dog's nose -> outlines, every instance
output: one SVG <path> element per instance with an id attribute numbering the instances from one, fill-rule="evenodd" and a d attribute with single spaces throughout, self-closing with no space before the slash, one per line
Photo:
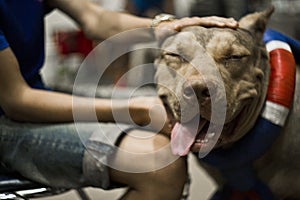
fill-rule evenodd
<path id="1" fill-rule="evenodd" d="M 212 91 L 212 87 L 208 87 L 207 85 L 208 85 L 204 80 L 200 80 L 196 79 L 198 80 L 189 80 L 184 83 L 183 88 L 183 96 L 186 100 L 190 101 L 194 100 L 198 100 L 199 102 L 210 101 L 211 96 L 214 91 L 213 89 Z M 209 85 L 211 85 L 210 83 Z"/>

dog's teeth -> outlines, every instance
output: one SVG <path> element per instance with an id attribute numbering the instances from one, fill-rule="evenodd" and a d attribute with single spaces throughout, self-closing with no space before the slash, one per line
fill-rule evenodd
<path id="1" fill-rule="evenodd" d="M 199 141 L 201 142 L 199 143 L 205 144 L 209 142 L 209 140 L 208 139 L 204 139 Z"/>
<path id="2" fill-rule="evenodd" d="M 207 137 L 209 138 L 213 138 L 215 135 L 215 133 L 213 132 L 211 133 L 207 133 Z"/>
<path id="3" fill-rule="evenodd" d="M 209 139 L 197 139 L 196 142 L 198 143 L 205 144 L 209 142 Z"/>

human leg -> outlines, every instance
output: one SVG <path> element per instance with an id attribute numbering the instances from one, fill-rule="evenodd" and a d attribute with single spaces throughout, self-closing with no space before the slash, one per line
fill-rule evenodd
<path id="1" fill-rule="evenodd" d="M 115 186 L 111 182 L 126 184 L 130 188 L 123 198 L 128 199 L 179 199 L 185 179 L 186 168 L 184 158 L 173 157 L 168 147 L 169 141 L 166 137 L 158 134 L 151 135 L 146 131 L 135 130 L 130 132 L 144 137 L 142 134 L 149 134 L 144 138 L 130 137 L 129 134 L 125 135 L 119 144 L 120 148 L 130 152 L 129 159 L 124 159 L 122 152 L 114 147 L 114 143 L 122 131 L 128 127 L 122 125 L 94 123 L 80 123 L 76 125 L 74 123 L 64 124 L 26 124 L 13 122 L 9 120 L 0 118 L 0 162 L 8 168 L 32 180 L 54 187 L 72 188 L 88 186 L 92 186 L 107 189 Z M 163 149 L 162 153 L 158 153 L 151 154 L 151 152 L 160 150 Z M 139 156 L 140 152 L 148 156 Z M 107 165 L 111 168 L 109 171 Z M 92 151 L 96 152 L 94 155 Z"/>
<path id="2" fill-rule="evenodd" d="M 111 169 L 110 170 L 110 174 L 112 181 L 113 181 L 125 184 L 129 186 L 127 193 L 125 193 L 122 199 L 145 199 L 153 200 L 157 199 L 172 200 L 180 199 L 185 181 L 186 181 L 186 162 L 185 158 L 180 158 L 172 155 L 169 145 L 169 140 L 167 137 L 160 134 L 155 134 L 147 131 L 137 130 L 132 130 L 130 133 L 123 137 L 123 138 L 119 145 L 120 150 L 115 153 L 113 158 L 110 162 Z"/>

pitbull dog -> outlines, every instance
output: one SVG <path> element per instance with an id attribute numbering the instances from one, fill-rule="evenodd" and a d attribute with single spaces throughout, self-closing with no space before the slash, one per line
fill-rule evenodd
<path id="1" fill-rule="evenodd" d="M 157 82 L 157 90 L 167 109 L 173 126 L 172 137 L 178 137 L 182 140 L 192 140 L 192 142 L 186 141 L 183 146 L 175 148 L 175 154 L 185 155 L 189 152 L 209 151 L 211 145 L 215 149 L 230 149 L 232 145 L 243 138 L 255 124 L 260 114 L 266 98 L 270 71 L 269 58 L 262 38 L 267 22 L 273 11 L 273 7 L 264 11 L 250 14 L 242 18 L 239 22 L 239 28 L 235 29 L 225 28 L 187 27 L 180 32 L 167 38 L 161 45 L 161 52 L 155 62 L 157 67 L 155 78 Z M 282 132 L 270 148 L 255 161 L 254 165 L 259 177 L 270 187 L 275 196 L 281 199 L 288 198 L 300 198 L 300 138 L 299 134 L 300 126 L 299 122 L 300 116 L 300 94 L 299 69 L 297 69 L 297 77 L 293 108 Z M 223 181 L 217 170 L 204 164 L 204 167 L 221 187 Z M 209 131 L 209 126 L 215 128 L 222 127 L 220 135 Z M 190 128 L 191 122 L 196 123 L 196 128 Z M 194 135 L 185 130 L 197 131 Z M 218 106 L 213 111 L 213 104 Z M 220 109 L 218 114 L 212 114 Z M 187 134 L 179 137 L 180 133 Z M 227 110 L 221 110 L 225 106 Z"/>

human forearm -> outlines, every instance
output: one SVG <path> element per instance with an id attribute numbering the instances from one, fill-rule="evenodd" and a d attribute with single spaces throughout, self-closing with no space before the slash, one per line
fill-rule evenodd
<path id="1" fill-rule="evenodd" d="M 21 75 L 17 61 L 13 53 L 9 47 L 0 52 L 0 106 L 4 111 L 7 116 L 15 120 L 27 122 L 68 122 L 73 121 L 75 116 L 75 120 L 86 121 L 96 120 L 101 121 L 115 121 L 116 115 L 118 122 L 131 122 L 129 114 L 130 113 L 134 120 L 133 121 L 139 124 L 146 124 L 150 122 L 148 113 L 151 107 L 159 103 L 157 98 L 136 98 L 128 100 L 123 100 L 99 99 L 79 97 L 52 91 L 41 90 L 30 88 Z"/>
<path id="2" fill-rule="evenodd" d="M 85 98 L 56 92 L 40 90 L 28 88 L 16 99 L 10 102 L 10 104 L 4 107 L 4 109 L 8 116 L 15 120 L 19 121 L 32 122 L 39 122 L 43 123 L 52 122 L 69 122 L 74 121 L 73 110 L 77 111 L 75 120 L 85 121 L 89 121 L 96 120 L 91 118 L 93 112 L 101 113 L 96 115 L 99 116 L 99 121 L 113 121 L 111 110 L 110 100 L 104 99 L 99 99 L 95 100 L 90 98 Z M 78 114 L 80 111 L 80 115 Z"/>
<path id="3" fill-rule="evenodd" d="M 53 7 L 57 8 L 67 14 L 78 23 L 78 24 L 84 31 L 87 36 L 91 39 L 98 40 L 102 40 L 124 31 L 139 28 L 149 28 L 151 24 L 151 19 L 137 17 L 129 14 L 105 9 L 93 2 L 84 0 L 47 0 L 48 4 Z M 148 30 L 148 32 L 144 32 L 138 36 L 131 37 L 140 41 L 146 41 L 153 40 L 153 37 Z"/>
<path id="4" fill-rule="evenodd" d="M 116 34 L 126 31 L 140 28 L 144 28 L 144 31 L 140 31 L 130 32 L 129 37 L 124 40 L 124 42 L 144 42 L 154 40 L 153 33 L 154 30 L 150 29 L 152 23 L 152 19 L 139 17 L 126 13 L 118 12 L 105 9 L 93 2 L 85 0 L 44 0 L 52 7 L 60 9 L 76 21 L 86 34 L 86 35 L 92 39 L 106 39 Z M 179 20 L 175 20 L 169 23 L 161 23 L 155 28 L 155 32 L 159 30 L 163 30 L 169 34 L 169 32 L 180 31 L 184 27 L 193 25 L 208 26 L 229 27 L 236 28 L 238 25 L 235 20 L 221 17 L 193 17 L 191 18 L 184 18 Z M 155 33 L 155 35 L 160 37 L 160 33 Z"/>
<path id="5" fill-rule="evenodd" d="M 138 98 L 126 100 L 118 100 L 95 98 L 89 98 L 76 96 L 57 92 L 27 88 L 22 90 L 22 93 L 15 98 L 10 100 L 8 104 L 4 105 L 4 110 L 7 116 L 16 121 L 45 123 L 60 122 L 87 121 L 92 122 L 99 121 L 106 122 L 135 123 L 141 125 L 145 125 L 150 122 L 149 113 L 150 108 L 155 105 L 158 104 L 157 99 L 152 98 L 148 99 L 147 97 L 143 98 Z"/>
<path id="6" fill-rule="evenodd" d="M 95 12 L 90 12 L 90 15 L 86 18 L 89 18 L 86 22 L 84 26 L 85 32 L 90 38 L 97 39 L 105 39 L 115 35 L 122 32 L 135 29 L 140 29 L 140 31 L 131 32 L 130 37 L 123 40 L 126 42 L 130 41 L 131 42 L 143 42 L 150 41 L 154 40 L 153 34 L 153 30 L 150 29 L 152 21 L 150 18 L 145 18 L 139 17 L 123 12 L 117 12 L 101 8 L 96 6 L 92 8 Z"/>

